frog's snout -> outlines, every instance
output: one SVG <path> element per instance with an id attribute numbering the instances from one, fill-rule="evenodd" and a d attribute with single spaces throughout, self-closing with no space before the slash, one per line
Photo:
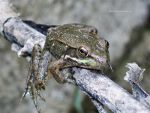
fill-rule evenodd
<path id="1" fill-rule="evenodd" d="M 106 69 L 111 69 L 109 70 L 113 71 L 112 67 L 110 63 L 110 60 L 104 57 L 99 57 L 95 59 L 99 62 L 99 65 Z"/>
<path id="2" fill-rule="evenodd" d="M 107 61 L 104 57 L 96 57 L 96 59 L 100 64 L 104 64 L 108 62 Z"/>
<path id="3" fill-rule="evenodd" d="M 103 68 L 110 68 L 110 63 L 108 58 L 103 56 L 97 56 L 95 55 L 93 56 L 97 63 L 96 64 L 96 68 L 100 69 L 101 70 Z"/>
<path id="4" fill-rule="evenodd" d="M 103 56 L 98 56 L 93 54 L 91 55 L 96 61 L 97 62 L 100 64 L 106 64 L 108 62 L 107 58 Z"/>

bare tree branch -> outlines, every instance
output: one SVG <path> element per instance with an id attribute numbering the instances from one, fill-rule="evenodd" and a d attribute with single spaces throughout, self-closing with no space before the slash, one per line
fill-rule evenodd
<path id="1" fill-rule="evenodd" d="M 46 36 L 37 31 L 26 24 L 24 23 L 23 22 L 20 18 L 16 17 L 12 18 L 9 18 L 4 24 L 4 29 L 3 27 L 4 32 L 3 32 L 7 40 L 9 40 L 12 44 L 13 42 L 13 48 L 18 51 L 18 52 L 17 52 L 19 56 L 21 56 L 27 53 L 31 54 L 33 46 L 38 43 L 39 44 L 43 47 L 45 42 L 45 38 Z M 19 51 L 18 50 L 18 48 L 20 48 Z"/>
<path id="2" fill-rule="evenodd" d="M 91 99 L 93 103 L 96 107 L 99 113 L 106 113 L 108 112 L 104 109 L 102 104 L 98 102 L 97 102 L 93 99 Z"/>
<path id="3" fill-rule="evenodd" d="M 3 24 L 7 19 L 11 17 L 15 17 L 19 15 L 18 14 L 14 12 L 12 8 L 13 8 L 11 3 L 7 0 L 0 0 L 0 32 L 2 35 L 3 28 Z"/>
<path id="4" fill-rule="evenodd" d="M 140 83 L 143 78 L 143 74 L 145 70 L 145 69 L 140 68 L 136 63 L 129 63 L 125 66 L 130 69 L 126 72 L 126 76 L 124 78 L 128 83 L 129 81 L 130 86 L 131 84 L 132 90 L 133 96 L 134 96 L 136 100 L 140 101 L 142 103 L 150 109 L 150 103 L 149 99 L 150 101 L 150 96 L 140 85 Z"/>
<path id="5" fill-rule="evenodd" d="M 101 102 L 104 106 L 105 105 L 114 112 L 121 113 L 142 113 L 149 112 L 149 110 L 141 103 L 134 99 L 132 95 L 131 95 L 125 90 L 118 85 L 112 81 L 105 75 L 100 74 L 91 72 L 83 69 L 83 70 L 78 71 L 78 73 L 73 76 L 75 78 L 76 82 L 77 85 L 84 91 L 89 95 L 94 98 L 97 102 Z"/>
<path id="6" fill-rule="evenodd" d="M 71 79 L 74 80 L 77 86 L 88 95 L 89 95 L 91 99 L 97 103 L 96 107 L 98 107 L 98 103 L 100 105 L 102 104 L 106 106 L 111 110 L 114 112 L 119 113 L 148 113 L 150 112 L 149 108 L 144 105 L 139 101 L 138 101 L 130 94 L 125 90 L 111 80 L 105 75 L 88 70 L 76 68 L 73 68 L 74 72 L 75 72 Z M 43 48 L 45 41 L 45 35 L 39 32 L 26 24 L 19 18 L 17 16 L 11 9 L 11 7 L 9 10 L 9 2 L 6 0 L 0 0 L 1 5 L 0 6 L 3 10 L 0 11 L 2 11 L 0 19 L 0 26 L 3 30 L 4 35 L 7 40 L 12 44 L 12 48 L 17 52 L 19 56 L 31 54 L 33 46 L 37 43 L 41 45 Z M 45 63 L 49 63 L 46 60 Z"/>

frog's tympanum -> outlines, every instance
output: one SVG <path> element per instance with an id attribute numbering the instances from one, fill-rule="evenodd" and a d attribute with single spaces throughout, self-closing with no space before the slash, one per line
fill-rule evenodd
<path id="1" fill-rule="evenodd" d="M 49 61 L 49 64 L 47 73 L 48 74 L 44 75 L 46 79 L 48 76 L 53 75 L 57 82 L 61 83 L 65 82 L 60 72 L 61 69 L 72 67 L 76 67 L 94 70 L 99 70 L 103 71 L 104 69 L 109 68 L 109 51 L 108 53 L 109 43 L 104 39 L 99 37 L 97 33 L 97 29 L 95 27 L 86 25 L 78 24 L 64 24 L 66 25 L 58 26 L 53 28 L 49 28 L 44 48 L 41 53 L 42 53 L 42 56 L 47 51 L 51 53 L 54 58 Z M 40 78 L 38 74 L 39 73 L 33 72 L 33 74 L 28 82 L 29 83 L 28 88 L 30 85 L 29 91 L 34 98 L 35 92 L 36 90 L 36 95 L 39 95 L 38 91 L 42 89 L 45 89 L 45 80 Z M 36 57 L 35 53 L 31 54 L 36 58 Z M 37 65 L 35 64 L 34 63 L 33 68 Z M 39 51 L 37 50 L 32 50 L 35 51 Z"/>

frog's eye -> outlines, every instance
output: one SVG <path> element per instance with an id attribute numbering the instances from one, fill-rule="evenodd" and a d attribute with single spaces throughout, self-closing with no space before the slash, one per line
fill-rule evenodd
<path id="1" fill-rule="evenodd" d="M 80 57 L 84 57 L 88 56 L 88 49 L 87 48 L 82 46 L 83 47 L 79 47 L 78 52 L 78 54 Z"/>

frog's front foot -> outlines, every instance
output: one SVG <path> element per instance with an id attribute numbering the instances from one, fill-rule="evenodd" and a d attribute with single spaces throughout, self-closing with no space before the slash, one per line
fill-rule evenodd
<path id="1" fill-rule="evenodd" d="M 62 58 L 61 60 L 60 58 L 60 60 L 53 62 L 49 65 L 48 70 L 48 76 L 49 74 L 53 75 L 53 76 L 57 82 L 62 84 L 66 82 L 65 78 L 61 75 L 60 70 L 61 69 L 64 67 L 65 63 Z"/>

